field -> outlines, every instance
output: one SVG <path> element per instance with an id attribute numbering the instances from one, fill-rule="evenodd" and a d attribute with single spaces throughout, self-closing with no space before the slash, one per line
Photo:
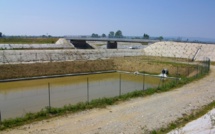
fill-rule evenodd
<path id="1" fill-rule="evenodd" d="M 15 37 L 12 37 L 8 38 L 0 38 L 0 44 L 53 44 L 59 39 L 57 38 L 21 38 Z"/>

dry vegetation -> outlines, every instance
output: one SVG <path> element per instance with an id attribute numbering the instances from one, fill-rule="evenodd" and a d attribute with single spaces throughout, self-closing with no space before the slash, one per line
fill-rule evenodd
<path id="1" fill-rule="evenodd" d="M 175 62 L 176 59 L 170 58 L 149 57 L 139 56 L 141 57 L 132 57 L 118 58 L 114 58 L 114 62 L 115 64 L 116 70 L 137 71 L 147 72 L 149 73 L 153 73 L 157 74 L 160 73 L 163 68 L 165 68 L 169 70 L 170 75 L 181 75 L 185 76 L 189 75 L 195 70 L 194 66 L 187 64 L 181 63 L 183 60 L 184 59 L 178 59 L 178 61 L 179 63 L 176 63 Z M 179 60 L 181 61 L 179 62 Z"/>
<path id="2" fill-rule="evenodd" d="M 48 75 L 52 75 L 67 74 L 72 73 L 91 72 L 108 70 L 112 70 L 112 61 L 110 60 L 97 60 L 95 61 L 84 61 L 64 62 L 54 62 L 44 63 L 24 64 L 20 64 L 2 65 L 1 64 L 0 69 L 2 72 L 0 76 L 0 79 L 6 79 L 15 78 L 26 77 L 39 76 Z"/>
<path id="3" fill-rule="evenodd" d="M 167 68 L 169 70 L 170 74 L 171 75 L 175 75 L 178 73 L 184 76 L 189 75 L 196 69 L 191 65 L 178 64 L 170 62 L 165 62 L 153 60 L 146 60 L 146 57 L 122 57 L 120 58 L 116 58 L 104 60 L 98 60 L 78 61 L 56 62 L 43 63 L 25 64 L 10 64 L 0 65 L 1 75 L 0 74 L 0 79 L 6 79 L 15 78 L 28 77 L 37 76 L 52 75 L 67 74 L 74 73 L 89 72 L 102 71 L 115 70 L 136 71 L 140 71 L 150 73 L 159 74 L 163 68 Z"/>
<path id="4" fill-rule="evenodd" d="M 55 43 L 58 39 L 59 38 L 21 38 L 15 37 L 12 37 L 8 38 L 0 38 L 0 43 L 5 44 L 51 44 Z"/>

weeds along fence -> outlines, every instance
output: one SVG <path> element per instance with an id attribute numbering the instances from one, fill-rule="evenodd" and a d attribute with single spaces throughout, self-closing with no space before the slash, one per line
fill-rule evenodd
<path id="1" fill-rule="evenodd" d="M 21 81 L 0 83 L 0 121 L 11 118 L 21 117 L 30 112 L 37 112 L 44 108 L 57 107 L 62 107 L 69 104 L 73 105 L 82 102 L 89 102 L 93 100 L 105 97 L 112 97 L 119 96 L 136 91 L 145 90 L 152 88 L 159 88 L 169 83 L 178 83 L 180 76 L 175 77 L 161 78 L 156 75 L 150 75 L 142 73 L 135 75 L 134 73 L 120 72 L 117 73 L 109 73 L 101 74 L 87 75 L 67 77 L 63 77 L 50 79 L 46 79 L 26 81 Z M 201 75 L 209 72 L 210 68 L 210 59 L 205 57 L 205 60 L 194 66 L 195 78 Z"/>
<path id="2" fill-rule="evenodd" d="M 200 63 L 198 67 L 199 67 L 198 71 L 199 69 L 199 73 L 197 74 L 201 74 L 208 73 L 210 70 L 210 65 L 211 63 L 210 58 L 206 57 L 204 57 L 204 58 Z"/>
<path id="3" fill-rule="evenodd" d="M 4 83 L 0 83 L 1 88 L 0 93 L 0 104 L 1 120 L 23 116 L 27 113 L 32 112 L 37 112 L 46 107 L 62 107 L 69 104 L 76 104 L 80 102 L 89 102 L 95 99 L 112 97 L 118 96 L 138 90 L 146 90 L 149 88 L 156 88 L 161 86 L 166 83 L 176 80 L 176 78 L 166 79 L 168 80 L 162 80 L 158 77 L 150 75 L 135 75 L 132 73 L 129 74 L 120 72 L 122 73 L 112 73 L 89 75 L 77 76 L 57 78 L 51 79 L 46 79 L 27 81 L 23 81 Z"/>

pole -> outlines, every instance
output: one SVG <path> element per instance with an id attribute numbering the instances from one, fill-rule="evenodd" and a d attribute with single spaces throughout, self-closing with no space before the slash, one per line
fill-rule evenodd
<path id="1" fill-rule="evenodd" d="M 87 101 L 89 104 L 89 78 L 87 76 Z"/>
<path id="2" fill-rule="evenodd" d="M 0 112 L 0 126 L 1 124 L 2 120 L 1 117 L 2 119 L 1 114 L 1 110 Z"/>
<path id="3" fill-rule="evenodd" d="M 35 61 L 38 62 L 37 59 L 37 53 L 35 53 Z"/>
<path id="4" fill-rule="evenodd" d="M 162 79 L 162 88 L 164 84 L 164 76 Z"/>
<path id="5" fill-rule="evenodd" d="M 48 88 L 49 100 L 49 111 L 51 107 L 51 103 L 50 92 L 50 83 L 48 83 Z"/>
<path id="6" fill-rule="evenodd" d="M 196 77 L 198 77 L 199 70 L 198 69 L 198 64 L 196 67 L 197 72 Z"/>
<path id="7" fill-rule="evenodd" d="M 188 66 L 188 77 L 190 74 L 190 68 Z"/>
<path id="8" fill-rule="evenodd" d="M 4 54 L 4 50 L 2 54 L 3 59 L 3 63 L 5 63 L 5 60 L 4 57 L 5 59 Z"/>
<path id="9" fill-rule="evenodd" d="M 121 72 L 119 75 L 119 96 L 121 96 Z"/>
<path id="10" fill-rule="evenodd" d="M 143 91 L 145 87 L 145 75 L 143 73 Z"/>
<path id="11" fill-rule="evenodd" d="M 207 61 L 208 59 L 208 72 L 206 73 L 209 73 L 210 69 L 210 59 L 208 57 Z"/>
<path id="12" fill-rule="evenodd" d="M 177 67 L 177 76 L 178 74 L 178 65 Z"/>

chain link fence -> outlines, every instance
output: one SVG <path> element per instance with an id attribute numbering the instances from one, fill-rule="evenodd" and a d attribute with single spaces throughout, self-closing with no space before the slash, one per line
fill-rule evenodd
<path id="1" fill-rule="evenodd" d="M 176 73 L 175 77 L 166 78 L 166 80 L 162 79 L 156 75 L 148 75 L 140 72 L 138 76 L 133 73 L 125 73 L 121 72 L 117 73 L 109 73 L 92 75 L 88 75 L 67 77 L 37 80 L 0 83 L 0 114 L 1 120 L 23 116 L 27 113 L 32 112 L 37 112 L 46 107 L 62 107 L 69 104 L 76 104 L 80 102 L 88 102 L 95 99 L 106 97 L 110 97 L 119 96 L 131 92 L 138 90 L 146 90 L 149 88 L 156 88 L 161 86 L 166 83 L 173 81 L 179 80 L 181 71 L 185 71 L 187 73 L 186 77 L 196 77 L 200 75 L 208 73 L 210 70 L 210 58 L 204 58 L 204 60 L 198 63 L 191 66 L 187 66 L 186 69 L 179 67 L 175 66 Z"/>
<path id="2" fill-rule="evenodd" d="M 25 81 L 21 81 L 5 83 L 0 83 L 1 88 L 0 93 L 0 102 L 1 120 L 5 119 L 18 117 L 23 116 L 27 113 L 32 112 L 37 112 L 46 107 L 62 107 L 69 104 L 76 104 L 80 102 L 88 102 L 95 99 L 106 97 L 113 97 L 122 95 L 131 92 L 138 90 L 146 90 L 149 88 L 155 88 L 161 85 L 159 77 L 147 75 L 135 75 L 132 73 L 128 74 L 124 73 L 107 73 L 105 74 L 87 75 L 48 79 L 38 80 Z M 164 83 L 170 82 L 170 80 L 164 81 Z"/>

